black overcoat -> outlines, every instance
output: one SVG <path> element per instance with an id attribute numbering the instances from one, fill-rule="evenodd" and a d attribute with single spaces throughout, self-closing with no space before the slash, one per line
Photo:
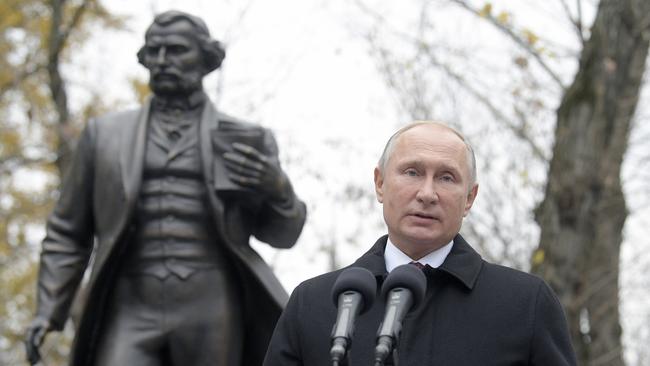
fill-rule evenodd
<path id="1" fill-rule="evenodd" d="M 77 299 L 81 312 L 77 327 L 70 363 L 75 366 L 92 365 L 106 303 L 123 254 L 128 250 L 129 235 L 136 230 L 132 219 L 141 184 L 150 106 L 149 100 L 144 106 L 135 110 L 112 114 L 90 121 L 81 135 L 70 170 L 66 176 L 58 202 L 47 223 L 46 236 L 43 242 L 39 274 L 37 316 L 50 321 L 55 329 L 61 329 L 69 315 L 71 304 L 88 263 L 90 263 L 84 294 Z M 219 237 L 214 241 L 223 243 L 227 254 L 238 270 L 239 284 L 244 291 L 246 320 L 244 365 L 260 365 L 274 326 L 288 297 L 268 266 L 248 244 L 251 235 L 275 247 L 289 248 L 296 242 L 305 220 L 305 205 L 294 195 L 288 204 L 280 206 L 267 204 L 248 191 L 234 192 L 231 186 L 222 193 L 224 174 L 214 174 L 224 171 L 222 159 L 215 157 L 215 147 L 220 135 L 241 132 L 242 136 L 261 135 L 265 151 L 277 160 L 277 146 L 271 132 L 258 126 L 241 122 L 220 113 L 207 101 L 201 116 L 199 143 L 201 161 L 210 206 Z"/>
<path id="2" fill-rule="evenodd" d="M 492 366 L 521 365 L 554 366 L 577 365 L 562 307 L 550 288 L 539 278 L 526 273 L 486 262 L 460 236 L 456 235 L 452 250 L 439 269 L 427 270 L 427 294 L 422 306 L 406 316 L 398 349 L 400 366 Z M 263 366 L 329 366 L 330 335 L 336 316 L 336 309 L 331 298 L 330 291 L 340 271 L 335 271 L 303 282 L 294 290 L 276 328 Z M 386 303 L 378 299 L 369 311 L 358 318 L 350 352 L 350 365 L 374 365 L 373 356 L 376 336 Z M 365 254 L 352 265 L 368 269 L 375 275 L 379 289 L 387 273 L 383 255 L 387 237 L 384 236 Z"/>

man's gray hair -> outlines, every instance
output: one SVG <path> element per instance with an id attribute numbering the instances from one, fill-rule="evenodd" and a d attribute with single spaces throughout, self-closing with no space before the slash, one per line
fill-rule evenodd
<path id="1" fill-rule="evenodd" d="M 467 159 L 470 175 L 470 189 L 477 181 L 477 175 L 476 160 L 473 148 L 463 134 L 457 130 L 441 122 L 433 121 L 415 121 L 401 128 L 390 137 L 385 146 L 382 154 L 378 162 L 378 167 L 381 172 L 384 172 L 394 149 L 396 141 L 405 132 L 415 127 L 423 125 L 433 125 L 445 128 L 453 133 L 461 139 L 465 145 L 467 150 Z"/>

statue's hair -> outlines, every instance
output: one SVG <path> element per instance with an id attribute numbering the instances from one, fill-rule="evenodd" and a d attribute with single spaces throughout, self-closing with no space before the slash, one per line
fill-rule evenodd
<path id="1" fill-rule="evenodd" d="M 381 156 L 378 162 L 378 167 L 381 172 L 385 171 L 389 159 L 394 149 L 396 141 L 405 132 L 415 127 L 423 125 L 432 125 L 444 128 L 458 136 L 465 145 L 467 152 L 468 165 L 470 174 L 470 188 L 477 182 L 477 175 L 476 160 L 473 148 L 463 134 L 451 127 L 441 122 L 433 121 L 415 121 L 401 128 L 390 137 L 385 146 Z"/>
<path id="2" fill-rule="evenodd" d="M 145 39 L 154 25 L 165 26 L 180 21 L 184 20 L 190 23 L 194 31 L 193 36 L 195 37 L 204 56 L 205 72 L 206 74 L 220 67 L 226 54 L 225 50 L 219 41 L 212 39 L 207 26 L 202 19 L 193 15 L 183 12 L 174 10 L 170 10 L 157 15 L 145 34 Z M 145 45 L 137 52 L 138 61 L 144 65 L 144 59 Z"/>

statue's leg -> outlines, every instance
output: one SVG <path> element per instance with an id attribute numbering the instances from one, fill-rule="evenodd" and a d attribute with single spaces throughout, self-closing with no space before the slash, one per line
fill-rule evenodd
<path id="1" fill-rule="evenodd" d="M 170 329 L 169 348 L 173 366 L 179 366 L 191 365 L 196 366 L 234 366 L 241 365 L 241 360 L 243 333 L 242 306 L 238 289 L 234 278 L 221 269 L 200 270 L 184 280 L 172 275 L 166 282 L 168 298 L 166 313 Z"/>
<path id="2" fill-rule="evenodd" d="M 96 366 L 134 365 L 143 366 L 161 366 L 161 351 L 166 345 L 166 337 L 160 300 L 163 296 L 164 286 L 164 281 L 152 276 L 142 275 L 135 276 L 122 276 L 117 280 L 106 315 L 96 360 Z"/>

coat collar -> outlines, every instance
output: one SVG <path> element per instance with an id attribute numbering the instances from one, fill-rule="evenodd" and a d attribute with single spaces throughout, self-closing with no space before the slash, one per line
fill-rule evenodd
<path id="1" fill-rule="evenodd" d="M 387 241 L 388 236 L 384 235 L 378 239 L 372 247 L 355 262 L 352 266 L 356 266 L 365 268 L 371 271 L 371 273 L 377 277 L 385 277 L 387 274 L 384 256 L 384 251 Z"/>
<path id="2" fill-rule="evenodd" d="M 214 176 L 213 165 L 214 159 L 213 146 L 211 140 L 211 135 L 212 131 L 217 129 L 219 125 L 219 114 L 216 109 L 210 101 L 207 101 L 204 105 L 200 120 L 199 131 L 199 139 L 204 178 L 210 187 L 214 185 Z"/>
<path id="3" fill-rule="evenodd" d="M 137 198 L 141 182 L 146 142 L 147 129 L 150 111 L 151 97 L 145 101 L 135 120 L 135 129 L 130 129 L 126 128 L 122 129 L 122 145 L 120 162 L 122 171 L 123 187 L 128 205 L 132 208 Z"/>
<path id="4" fill-rule="evenodd" d="M 459 281 L 466 287 L 471 290 L 475 285 L 477 279 L 483 265 L 483 261 L 481 257 L 464 239 L 459 233 L 454 239 L 454 244 L 451 251 L 443 263 L 438 269 L 447 273 Z M 352 265 L 362 267 L 369 270 L 377 277 L 384 277 L 387 275 L 384 257 L 384 252 L 388 236 L 384 235 L 376 241 L 374 245 Z"/>
<path id="5" fill-rule="evenodd" d="M 460 281 L 469 289 L 473 289 L 483 265 L 483 260 L 479 254 L 468 244 L 460 234 L 457 234 L 454 240 L 454 244 L 451 251 L 439 269 L 448 273 Z"/>

